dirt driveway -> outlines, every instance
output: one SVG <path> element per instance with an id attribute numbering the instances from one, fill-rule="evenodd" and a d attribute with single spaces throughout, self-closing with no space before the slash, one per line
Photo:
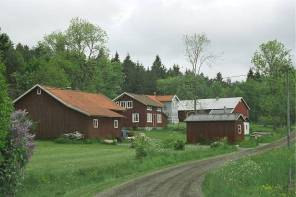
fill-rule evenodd
<path id="1" fill-rule="evenodd" d="M 122 184 L 118 186 L 112 188 L 101 193 L 97 194 L 97 197 L 195 197 L 202 196 L 201 188 L 201 184 L 203 180 L 205 174 L 209 171 L 213 169 L 223 165 L 226 161 L 235 160 L 247 156 L 262 153 L 271 149 L 280 147 L 286 145 L 286 138 L 277 141 L 271 144 L 263 145 L 253 149 L 243 149 L 236 152 L 224 155 L 208 158 L 204 160 L 195 161 L 158 171 Z M 295 133 L 292 138 L 295 140 Z"/>

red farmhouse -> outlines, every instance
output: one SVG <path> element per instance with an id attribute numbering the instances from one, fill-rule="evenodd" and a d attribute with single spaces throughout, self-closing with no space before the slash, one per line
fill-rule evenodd
<path id="1" fill-rule="evenodd" d="M 84 134 L 87 138 L 115 138 L 120 137 L 121 133 L 122 121 L 123 116 L 121 114 L 125 109 L 115 104 L 112 100 L 101 94 L 88 93 L 74 90 L 56 88 L 38 85 L 36 85 L 15 100 L 14 101 L 15 109 L 25 109 L 29 114 L 33 121 L 37 123 L 36 133 L 36 137 L 40 139 L 56 138 L 65 133 L 77 131 Z"/>
<path id="2" fill-rule="evenodd" d="M 164 127 L 167 123 L 167 118 L 162 111 L 163 104 L 156 99 L 155 96 L 141 95 L 130 93 L 125 92 L 120 95 L 113 100 L 120 106 L 125 108 L 127 110 L 122 114 L 126 117 L 123 121 L 123 127 L 134 128 L 143 128 L 147 129 Z"/>

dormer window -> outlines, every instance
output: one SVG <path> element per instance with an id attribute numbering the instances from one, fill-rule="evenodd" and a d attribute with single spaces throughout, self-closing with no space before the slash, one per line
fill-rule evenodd
<path id="1" fill-rule="evenodd" d="M 38 87 L 37 90 L 37 95 L 41 95 L 41 88 Z"/>

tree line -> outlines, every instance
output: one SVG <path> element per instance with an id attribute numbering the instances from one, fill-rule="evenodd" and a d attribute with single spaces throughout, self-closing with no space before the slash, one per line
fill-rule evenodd
<path id="1" fill-rule="evenodd" d="M 10 39 L 8 35 L 0 32 L 0 47 L 1 61 L 4 68 L 3 73 L 8 84 L 8 91 L 11 99 L 15 98 L 37 83 L 52 86 L 92 92 L 100 92 L 112 98 L 125 91 L 143 94 L 176 94 L 181 99 L 228 97 L 243 96 L 251 108 L 251 121 L 278 126 L 284 125 L 286 118 L 286 78 L 288 72 L 290 77 L 291 107 L 291 120 L 295 122 L 295 69 L 292 64 L 290 52 L 283 44 L 276 40 L 271 41 L 261 44 L 250 60 L 253 65 L 248 73 L 241 73 L 247 75 L 247 80 L 238 82 L 223 78 L 222 73 L 217 73 L 216 77 L 211 79 L 200 72 L 196 73 L 192 70 L 180 71 L 180 66 L 176 64 L 171 68 L 167 69 L 163 64 L 160 57 L 156 55 L 154 62 L 150 65 L 145 66 L 138 62 L 133 60 L 129 54 L 121 61 L 118 53 L 111 56 L 107 47 L 108 35 L 101 27 L 79 18 L 73 18 L 65 31 L 53 32 L 47 35 L 33 47 L 29 47 L 20 43 L 15 45 Z"/>

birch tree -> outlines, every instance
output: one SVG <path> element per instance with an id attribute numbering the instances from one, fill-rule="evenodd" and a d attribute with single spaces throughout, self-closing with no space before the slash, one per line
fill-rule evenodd
<path id="1" fill-rule="evenodd" d="M 196 33 L 192 35 L 185 35 L 184 41 L 185 45 L 185 53 L 186 57 L 192 68 L 191 73 L 192 71 L 193 77 L 193 88 L 195 93 L 194 94 L 194 110 L 196 114 L 197 95 L 198 94 L 197 89 L 197 79 L 200 74 L 202 66 L 206 65 L 210 65 L 214 59 L 214 55 L 213 55 L 208 52 L 208 48 L 210 44 L 210 41 L 205 34 L 196 34 Z"/>

